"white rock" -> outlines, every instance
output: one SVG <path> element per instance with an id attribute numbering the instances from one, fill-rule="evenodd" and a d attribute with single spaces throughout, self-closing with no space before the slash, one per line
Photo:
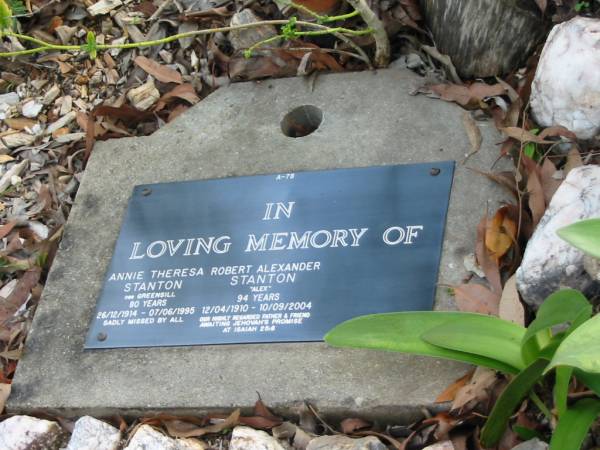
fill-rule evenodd
<path id="1" fill-rule="evenodd" d="M 156 430 L 148 425 L 142 425 L 137 430 L 127 446 L 124 450 L 205 450 L 206 447 L 200 442 L 192 439 L 173 439 Z"/>
<path id="2" fill-rule="evenodd" d="M 235 50 L 246 49 L 261 41 L 277 35 L 277 31 L 274 26 L 268 25 L 259 27 L 229 31 L 229 39 L 232 45 Z M 230 24 L 232 26 L 254 23 L 262 20 L 254 14 L 252 10 L 248 9 L 243 9 L 243 10 L 233 15 Z M 270 44 L 270 47 L 280 45 L 277 41 Z"/>
<path id="3" fill-rule="evenodd" d="M 537 308 L 547 296 L 561 287 L 569 287 L 585 291 L 594 287 L 593 279 L 585 272 L 583 253 L 560 238 L 556 233 L 558 229 L 581 220 L 600 216 L 600 166 L 591 165 L 576 168 L 570 171 L 567 177 L 555 193 L 550 204 L 528 244 L 520 267 L 517 271 L 517 286 L 525 302 Z"/>
<path id="4" fill-rule="evenodd" d="M 56 422 L 48 421 L 26 416 L 14 416 L 0 423 L 0 448 L 3 450 L 29 450 L 33 448 L 39 449 L 50 450 L 57 449 L 60 445 L 62 441 L 62 431 Z"/>
<path id="5" fill-rule="evenodd" d="M 344 435 L 335 435 L 333 436 L 326 436 L 318 437 L 310 441 L 306 449 L 307 450 L 387 450 L 387 447 L 376 438 L 372 436 L 365 437 L 360 439 L 356 439 L 350 438 Z"/>
<path id="6" fill-rule="evenodd" d="M 1 138 L 2 143 L 7 147 L 11 149 L 16 148 L 23 146 L 27 146 L 33 144 L 35 140 L 35 136 L 22 132 L 18 132 L 20 133 L 15 133 L 7 135 Z"/>
<path id="7" fill-rule="evenodd" d="M 112 10 L 123 4 L 121 0 L 100 0 L 87 8 L 88 13 L 93 16 L 98 15 L 106 14 Z"/>
<path id="8" fill-rule="evenodd" d="M 104 422 L 89 416 L 84 416 L 77 420 L 72 434 L 66 450 L 117 450 L 119 446 L 121 438 L 121 434 L 118 429 Z"/>
<path id="9" fill-rule="evenodd" d="M 541 55 L 532 87 L 531 98 L 531 105 L 534 116 L 538 123 L 544 126 L 561 125 L 576 133 L 579 138 L 590 139 L 600 131 L 600 50 L 600 20 L 580 17 L 568 21 L 555 26 L 549 35 Z"/>
<path id="10" fill-rule="evenodd" d="M 4 103 L 10 106 L 17 104 L 19 101 L 19 95 L 15 92 L 8 92 L 10 93 L 2 94 L 0 96 L 0 104 Z"/>
<path id="11" fill-rule="evenodd" d="M 67 114 L 63 116 L 59 119 L 51 124 L 50 124 L 46 130 L 46 134 L 50 134 L 59 129 L 65 126 L 71 122 L 76 119 L 77 113 L 74 111 L 72 111 Z"/>
<path id="12" fill-rule="evenodd" d="M 233 429 L 229 450 L 286 450 L 279 441 L 264 431 L 256 430 L 243 426 L 239 426 Z"/>
<path id="13" fill-rule="evenodd" d="M 40 103 L 35 100 L 31 100 L 23 104 L 22 109 L 22 113 L 24 117 L 31 118 L 36 118 L 41 111 L 43 107 L 43 103 Z"/>
<path id="14" fill-rule="evenodd" d="M 42 102 L 44 105 L 48 105 L 52 103 L 58 96 L 60 93 L 60 88 L 55 84 L 49 89 L 48 89 L 44 95 Z"/>
<path id="15" fill-rule="evenodd" d="M 153 78 L 149 76 L 147 82 L 136 88 L 131 89 L 127 94 L 127 98 L 136 109 L 144 111 L 150 108 L 160 97 L 160 92 L 156 89 Z"/>
<path id="16" fill-rule="evenodd" d="M 524 442 L 512 448 L 514 449 L 511 450 L 547 450 L 549 446 L 548 445 L 547 443 L 536 438 L 532 439 L 525 442 Z"/>

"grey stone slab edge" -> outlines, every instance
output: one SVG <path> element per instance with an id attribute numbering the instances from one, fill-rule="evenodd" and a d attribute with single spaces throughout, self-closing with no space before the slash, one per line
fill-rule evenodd
<path id="1" fill-rule="evenodd" d="M 462 364 L 392 353 L 330 348 L 322 343 L 207 346 L 167 348 L 83 351 L 84 340 L 132 188 L 137 184 L 272 173 L 456 159 L 458 163 L 452 195 L 439 282 L 458 283 L 466 274 L 461 259 L 473 250 L 476 225 L 488 203 L 492 209 L 504 195 L 500 188 L 460 164 L 470 147 L 460 118 L 462 110 L 446 102 L 408 95 L 422 80 L 407 72 L 392 69 L 366 73 L 352 73 L 318 76 L 313 92 L 307 80 L 298 78 L 239 84 L 219 90 L 151 137 L 122 139 L 98 143 L 88 166 L 39 307 L 15 378 L 8 411 L 26 413 L 41 409 L 69 416 L 88 414 L 98 417 L 117 413 L 131 415 L 159 412 L 194 413 L 225 411 L 235 407 L 251 408 L 259 391 L 265 402 L 281 413 L 291 414 L 304 399 L 314 403 L 324 415 L 333 418 L 359 414 L 366 418 L 407 421 L 419 415 L 421 406 L 430 405 L 439 392 L 466 370 Z M 293 106 L 313 104 L 324 110 L 324 122 L 314 134 L 297 140 L 283 135 L 278 124 Z M 488 171 L 497 158 L 499 137 L 490 123 L 481 123 L 485 145 L 466 165 Z M 453 309 L 452 301 L 442 286 L 437 292 L 437 309 Z"/>

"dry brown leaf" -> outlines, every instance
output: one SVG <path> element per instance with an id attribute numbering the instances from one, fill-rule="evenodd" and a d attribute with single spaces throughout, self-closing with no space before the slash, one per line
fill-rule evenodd
<path id="1" fill-rule="evenodd" d="M 470 371 L 460 378 L 456 380 L 443 391 L 435 400 L 436 403 L 442 403 L 446 402 L 453 401 L 460 389 L 466 385 L 471 379 L 474 370 L 470 370 Z"/>
<path id="2" fill-rule="evenodd" d="M 429 87 L 435 94 L 439 95 L 441 99 L 454 102 L 466 107 L 468 106 L 477 107 L 486 98 L 505 94 L 506 90 L 501 84 L 489 85 L 485 83 L 476 82 L 468 86 L 453 84 L 443 84 L 433 85 Z"/>
<path id="3" fill-rule="evenodd" d="M 478 406 L 479 403 L 486 403 L 490 397 L 492 389 L 498 380 L 495 370 L 479 367 L 474 372 L 470 382 L 463 387 L 457 393 L 452 405 L 451 410 L 461 412 L 465 410 L 471 410 Z"/>
<path id="4" fill-rule="evenodd" d="M 518 127 L 506 127 L 499 130 L 506 134 L 506 135 L 523 143 L 531 142 L 539 144 L 553 144 L 553 141 L 549 141 L 544 139 L 540 136 L 535 135 L 529 131 L 523 129 Z"/>
<path id="5" fill-rule="evenodd" d="M 17 224 L 17 220 L 12 220 L 1 226 L 0 227 L 0 239 L 1 239 L 8 235 L 13 229 Z"/>
<path id="6" fill-rule="evenodd" d="M 309 9 L 314 12 L 322 14 L 329 14 L 333 12 L 338 8 L 340 4 L 340 0 L 296 0 L 295 3 L 299 4 Z"/>
<path id="7" fill-rule="evenodd" d="M 493 257 L 488 250 L 485 244 L 485 239 L 488 220 L 487 213 L 486 213 L 478 225 L 477 230 L 477 234 L 475 248 L 475 253 L 477 261 L 484 272 L 486 278 L 490 284 L 492 292 L 496 293 L 499 298 L 502 288 L 499 265 L 499 260 Z"/>
<path id="8" fill-rule="evenodd" d="M 7 118 L 4 120 L 8 126 L 13 129 L 21 131 L 27 128 L 31 128 L 39 122 L 31 119 L 25 118 Z"/>
<path id="9" fill-rule="evenodd" d="M 516 241 L 517 225 L 508 215 L 508 209 L 505 207 L 501 207 L 496 213 L 492 219 L 487 221 L 485 235 L 485 243 L 486 247 L 491 253 L 494 258 L 499 261 L 513 245 Z"/>
<path id="10" fill-rule="evenodd" d="M 348 418 L 343 420 L 340 424 L 341 429 L 343 434 L 351 434 L 357 431 L 366 429 L 371 427 L 371 423 L 359 418 Z"/>
<path id="11" fill-rule="evenodd" d="M 196 94 L 195 90 L 191 84 L 187 83 L 177 86 L 167 93 L 162 96 L 158 101 L 155 107 L 155 111 L 161 110 L 170 102 L 176 99 L 180 99 L 184 100 L 193 105 L 200 101 L 200 98 Z"/>
<path id="12" fill-rule="evenodd" d="M 177 438 L 199 437 L 207 434 L 218 433 L 226 429 L 231 428 L 239 424 L 240 414 L 240 410 L 236 409 L 232 414 L 222 421 L 212 425 L 202 426 L 186 421 L 176 419 L 166 420 L 161 420 L 170 435 Z"/>
<path id="13" fill-rule="evenodd" d="M 482 136 L 479 128 L 477 124 L 469 112 L 463 111 L 462 118 L 463 124 L 470 142 L 471 148 L 471 154 L 478 152 L 480 150 L 482 142 Z"/>
<path id="14" fill-rule="evenodd" d="M 574 145 L 569 152 L 567 156 L 567 161 L 564 168 L 565 176 L 573 169 L 577 167 L 583 166 L 583 161 L 580 152 Z"/>
<path id="15" fill-rule="evenodd" d="M 460 311 L 471 312 L 497 316 L 498 312 L 498 307 L 500 298 L 500 294 L 496 294 L 486 287 L 482 285 L 472 283 L 474 284 L 464 284 L 456 286 L 453 288 L 457 305 Z"/>
<path id="16" fill-rule="evenodd" d="M 26 303 L 32 290 L 37 284 L 40 278 L 41 270 L 40 266 L 34 266 L 28 270 L 22 275 L 13 291 L 7 297 L 0 306 L 0 340 L 10 340 L 13 331 L 13 327 L 8 322 L 22 305 Z"/>
<path id="17" fill-rule="evenodd" d="M 556 168 L 549 158 L 545 158 L 539 171 L 540 181 L 544 194 L 545 202 L 548 206 L 554 194 L 560 185 L 562 181 L 561 179 L 557 179 L 555 175 L 557 171 Z"/>
<path id="18" fill-rule="evenodd" d="M 542 13 L 543 14 L 544 14 L 547 8 L 547 0 L 535 0 L 536 3 Z"/>
<path id="19" fill-rule="evenodd" d="M 500 318 L 517 324 L 523 326 L 525 325 L 525 311 L 520 299 L 516 284 L 516 275 L 513 275 L 506 281 L 499 304 L 499 316 Z"/>
<path id="20" fill-rule="evenodd" d="M 158 80 L 165 83 L 176 83 L 180 84 L 183 83 L 183 79 L 180 73 L 175 70 L 141 55 L 135 58 L 134 63 L 146 72 Z"/>
<path id="21" fill-rule="evenodd" d="M 565 137 L 574 141 L 577 141 L 577 136 L 572 132 L 566 128 L 562 126 L 554 126 L 543 129 L 539 134 L 539 138 L 544 139 L 548 137 L 556 137 L 558 136 Z"/>
<path id="22" fill-rule="evenodd" d="M 537 172 L 533 171 L 528 174 L 527 184 L 528 200 L 528 204 L 532 214 L 532 219 L 534 227 L 539 223 L 544 214 L 546 207 L 544 192 Z"/>
<path id="23" fill-rule="evenodd" d="M 11 384 L 4 383 L 0 383 L 0 411 L 3 411 L 7 400 L 10 394 L 11 390 Z"/>

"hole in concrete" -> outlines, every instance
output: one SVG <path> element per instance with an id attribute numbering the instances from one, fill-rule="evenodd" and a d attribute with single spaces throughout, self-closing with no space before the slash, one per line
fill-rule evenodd
<path id="1" fill-rule="evenodd" d="M 322 110 L 317 107 L 310 105 L 303 105 L 292 110 L 285 116 L 281 123 L 281 128 L 284 135 L 295 138 L 307 136 L 317 130 L 322 123 L 323 115 Z"/>

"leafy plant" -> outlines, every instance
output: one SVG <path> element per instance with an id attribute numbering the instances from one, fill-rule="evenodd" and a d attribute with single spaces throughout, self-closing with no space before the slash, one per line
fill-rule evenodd
<path id="1" fill-rule="evenodd" d="M 574 246 L 593 257 L 600 258 L 600 219 L 586 219 L 562 228 L 557 231 L 559 236 Z"/>
<path id="2" fill-rule="evenodd" d="M 356 30 L 338 26 L 331 27 L 325 24 L 342 21 L 358 16 L 362 16 L 366 23 L 373 22 L 371 15 L 366 15 L 366 11 L 370 9 L 363 0 L 358 1 L 354 10 L 350 13 L 336 16 L 319 15 L 302 5 L 297 4 L 290 0 L 277 0 L 312 16 L 314 21 L 303 21 L 294 16 L 287 20 L 270 20 L 210 29 L 199 30 L 175 34 L 161 39 L 121 44 L 98 44 L 94 33 L 89 31 L 86 38 L 86 43 L 82 45 L 60 45 L 15 32 L 14 22 L 15 14 L 23 10 L 23 4 L 18 0 L 0 0 L 0 37 L 8 36 L 37 45 L 30 49 L 7 52 L 0 52 L 0 57 L 13 57 L 33 54 L 46 51 L 77 51 L 86 52 L 91 59 L 95 59 L 99 50 L 141 48 L 160 45 L 185 38 L 250 28 L 254 28 L 266 25 L 281 26 L 281 34 L 258 42 L 245 51 L 244 55 L 249 58 L 257 48 L 279 40 L 290 40 L 302 37 L 310 37 L 326 35 L 334 35 L 356 50 L 357 54 L 349 54 L 363 60 L 371 67 L 371 63 L 365 53 L 348 36 L 361 36 L 373 34 L 377 31 L 371 27 Z M 388 56 L 380 65 L 387 65 Z M 383 30 L 383 25 L 377 22 L 378 26 Z"/>
<path id="3" fill-rule="evenodd" d="M 534 321 L 526 328 L 495 317 L 471 313 L 451 312 L 405 312 L 369 315 L 352 319 L 337 326 L 325 336 L 325 341 L 333 346 L 366 348 L 417 354 L 466 362 L 501 371 L 514 376 L 496 403 L 481 433 L 482 445 L 492 447 L 498 443 L 513 413 L 528 394 L 533 397 L 540 409 L 547 410 L 535 393 L 535 387 L 551 372 L 554 376 L 554 405 L 559 421 L 550 444 L 550 450 L 578 450 L 594 418 L 600 413 L 600 398 L 582 400 L 567 408 L 568 387 L 573 378 L 586 385 L 600 397 L 600 316 L 592 317 L 592 306 L 580 292 L 567 288 L 553 294 L 542 304 Z"/>

